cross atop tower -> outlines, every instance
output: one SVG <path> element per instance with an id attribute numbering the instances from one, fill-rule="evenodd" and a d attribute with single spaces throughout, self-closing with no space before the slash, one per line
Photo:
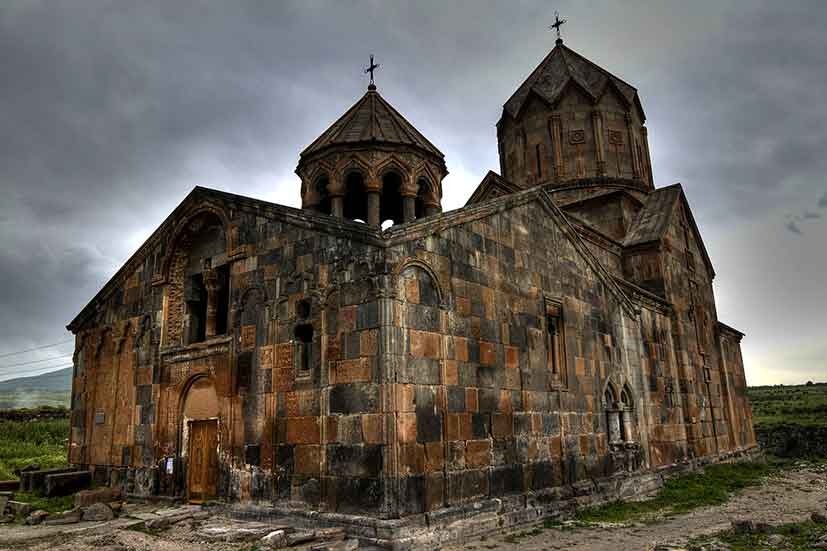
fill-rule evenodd
<path id="1" fill-rule="evenodd" d="M 566 19 L 559 19 L 559 13 L 555 10 L 555 22 L 549 26 L 549 29 L 555 29 L 557 36 L 556 44 L 562 44 L 562 41 L 560 29 L 567 21 Z"/>
<path id="2" fill-rule="evenodd" d="M 372 53 L 370 56 L 370 63 L 368 67 L 364 71 L 366 74 L 369 73 L 370 77 L 369 89 L 375 89 L 374 76 L 374 72 L 380 65 L 374 63 L 374 56 Z"/>

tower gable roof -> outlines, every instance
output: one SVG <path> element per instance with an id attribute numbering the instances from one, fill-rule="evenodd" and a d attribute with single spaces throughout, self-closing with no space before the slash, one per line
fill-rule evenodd
<path id="1" fill-rule="evenodd" d="M 560 40 L 547 56 L 520 86 L 504 105 L 504 111 L 513 117 L 517 117 L 532 91 L 553 106 L 558 101 L 569 84 L 575 84 L 596 102 L 610 87 L 614 88 L 623 100 L 639 109 L 641 117 L 646 119 L 635 88 L 627 83 L 564 45 Z"/>
<path id="2" fill-rule="evenodd" d="M 300 156 L 304 157 L 334 145 L 353 145 L 361 143 L 387 143 L 414 147 L 443 159 L 444 155 L 408 121 L 376 91 L 375 86 L 371 86 L 361 98 L 302 152 Z"/>
<path id="3" fill-rule="evenodd" d="M 680 184 L 674 184 L 666 187 L 657 189 L 648 195 L 643 206 L 629 230 L 623 242 L 624 247 L 631 247 L 659 241 L 665 236 L 673 219 L 678 204 L 682 204 L 688 221 L 711 277 L 715 275 L 714 269 L 687 200 Z"/>

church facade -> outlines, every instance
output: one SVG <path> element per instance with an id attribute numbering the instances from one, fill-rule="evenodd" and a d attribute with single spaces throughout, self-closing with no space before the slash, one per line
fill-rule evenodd
<path id="1" fill-rule="evenodd" d="M 396 520 L 448 513 L 474 503 L 521 503 L 589 492 L 697 460 L 713 462 L 756 447 L 740 349 L 743 334 L 718 320 L 712 286 L 715 272 L 681 186 L 654 187 L 644 113 L 636 89 L 559 42 L 505 104 L 497 129 L 501 174 L 489 172 L 463 208 L 441 212 L 442 180 L 448 172 L 443 154 L 381 96 L 374 86 L 300 155 L 301 210 L 197 186 L 67 327 L 76 335 L 69 463 L 92 470 L 98 482 L 121 485 L 128 494 L 265 503 L 302 510 Z"/>

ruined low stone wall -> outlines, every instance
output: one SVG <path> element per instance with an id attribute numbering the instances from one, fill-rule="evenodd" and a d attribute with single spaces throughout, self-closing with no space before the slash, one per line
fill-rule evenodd
<path id="1" fill-rule="evenodd" d="M 827 457 L 827 427 L 813 427 L 793 425 L 780 425 L 771 428 L 756 426 L 756 436 L 760 446 L 766 452 L 777 456 L 790 458 Z"/>

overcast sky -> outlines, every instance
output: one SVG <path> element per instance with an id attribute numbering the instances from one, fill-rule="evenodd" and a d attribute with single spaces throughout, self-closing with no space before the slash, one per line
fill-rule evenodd
<path id="1" fill-rule="evenodd" d="M 656 186 L 682 182 L 717 273 L 715 282 L 719 319 L 747 333 L 743 347 L 749 384 L 795 383 L 827 379 L 827 293 L 824 280 L 827 266 L 827 2 L 547 2 L 417 1 L 329 2 L 39 1 L 5 0 L 0 11 L 0 355 L 71 338 L 64 327 L 196 184 L 299 207 L 298 153 L 365 92 L 367 81 L 361 69 L 373 52 L 381 66 L 376 77 L 380 93 L 445 153 L 450 175 L 444 180 L 445 209 L 461 207 L 488 169 L 498 170 L 495 127 L 505 101 L 555 44 L 548 27 L 556 9 L 569 21 L 562 30 L 567 45 L 637 87 L 645 110 Z M 0 357 L 0 380 L 70 364 L 71 343 L 26 354 Z"/>

